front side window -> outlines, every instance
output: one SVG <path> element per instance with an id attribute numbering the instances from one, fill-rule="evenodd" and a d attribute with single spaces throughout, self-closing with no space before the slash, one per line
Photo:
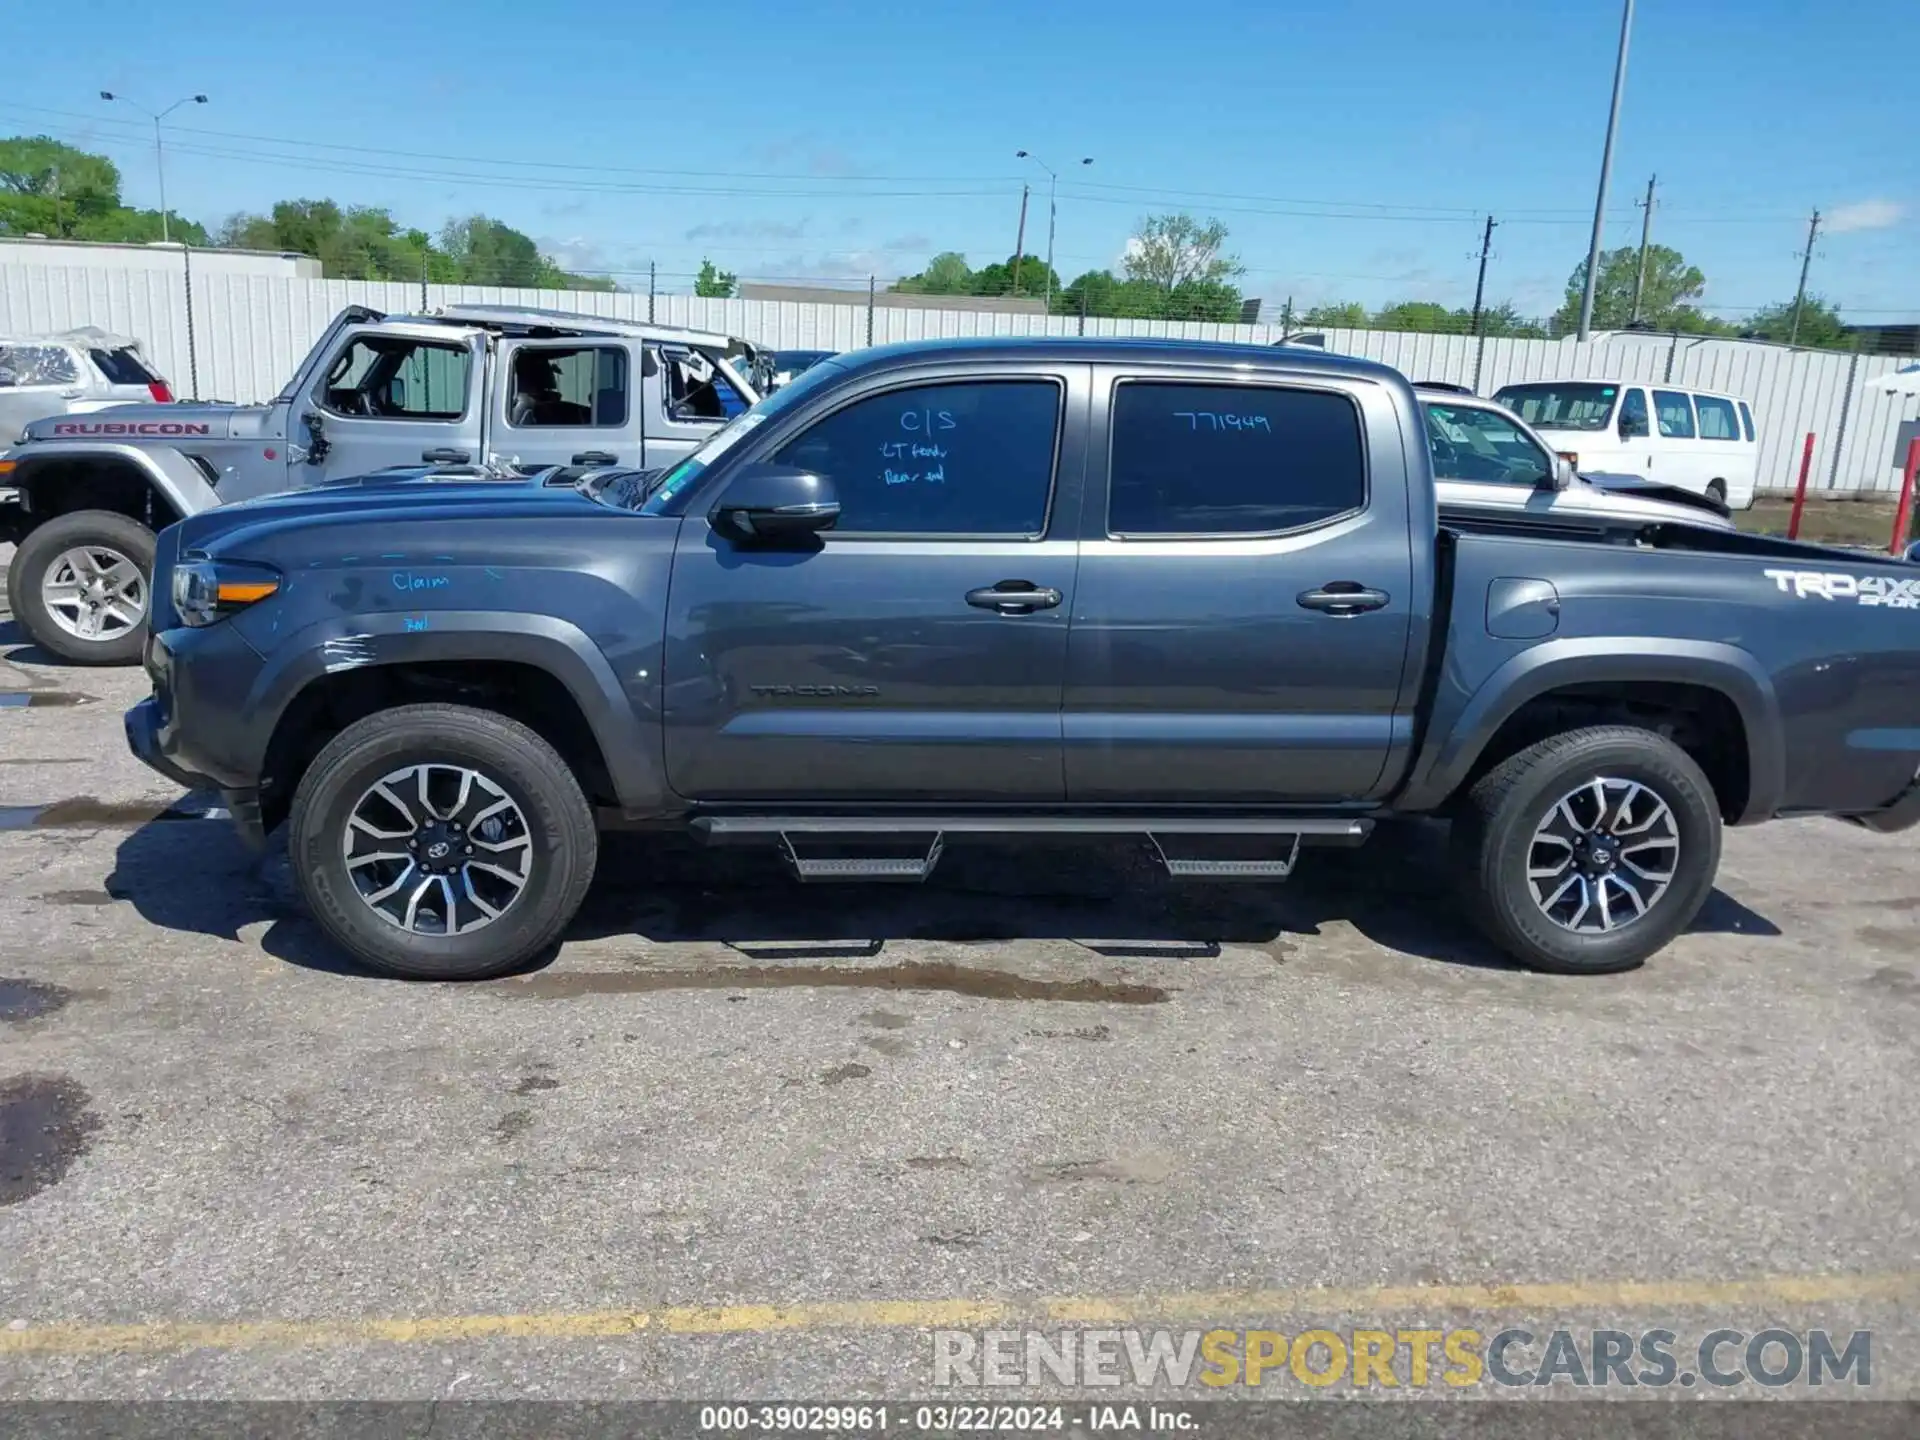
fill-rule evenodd
<path id="1" fill-rule="evenodd" d="M 1259 386 L 1130 382 L 1118 387 L 1113 408 L 1108 531 L 1120 536 L 1258 534 L 1301 529 L 1365 507 L 1366 469 L 1358 412 L 1352 400 L 1336 393 Z"/>
<path id="2" fill-rule="evenodd" d="M 583 427 L 615 428 L 625 424 L 627 413 L 627 355 L 623 348 L 604 346 L 558 347 L 520 347 L 512 360 L 512 388 L 507 401 L 508 423 L 516 428 Z"/>
<path id="3" fill-rule="evenodd" d="M 1731 401 L 1702 395 L 1694 397 L 1697 410 L 1700 438 L 1708 440 L 1738 441 L 1741 437 L 1739 419 Z"/>
<path id="4" fill-rule="evenodd" d="M 1622 438 L 1646 437 L 1651 433 L 1648 407 L 1644 391 L 1637 388 L 1627 390 L 1622 400 L 1618 430 Z"/>
<path id="5" fill-rule="evenodd" d="M 1682 392 L 1655 390 L 1653 394 L 1653 403 L 1661 436 L 1669 438 L 1695 438 L 1695 428 L 1692 407 L 1689 396 Z"/>
<path id="6" fill-rule="evenodd" d="M 1497 411 L 1475 407 L 1429 403 L 1424 405 L 1436 477 L 1442 479 L 1481 483 L 1531 486 L 1552 473 L 1551 461 L 1546 452 L 1514 422 Z"/>
<path id="7" fill-rule="evenodd" d="M 1498 390 L 1492 398 L 1536 429 L 1597 431 L 1605 428 L 1614 409 L 1618 387 L 1590 382 L 1549 382 L 1511 385 Z"/>
<path id="8" fill-rule="evenodd" d="M 69 351 L 64 346 L 42 345 L 0 345 L 0 387 L 8 388 L 33 386 L 74 385 L 80 383 L 78 367 Z"/>
<path id="9" fill-rule="evenodd" d="M 457 421 L 465 412 L 472 355 L 466 346 L 366 334 L 355 338 L 334 360 L 323 383 L 323 405 L 338 414 L 358 418 Z"/>
<path id="10" fill-rule="evenodd" d="M 1062 388 L 1052 380 L 997 380 L 929 385 L 890 391 L 853 402 L 806 429 L 778 451 L 772 462 L 821 473 L 832 480 L 842 509 L 834 533 L 1033 537 L 1044 532 L 1054 472 Z"/>

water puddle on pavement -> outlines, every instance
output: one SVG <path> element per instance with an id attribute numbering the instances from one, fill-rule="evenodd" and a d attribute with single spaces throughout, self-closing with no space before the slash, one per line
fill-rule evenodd
<path id="1" fill-rule="evenodd" d="M 59 1010 L 78 996 L 78 992 L 56 985 L 23 979 L 0 977 L 0 1021 L 24 1022 L 39 1018 Z"/>
<path id="2" fill-rule="evenodd" d="M 63 708 L 98 703 L 97 697 L 72 692 L 54 691 L 10 691 L 0 693 L 0 709 L 37 708 Z"/>
<path id="3" fill-rule="evenodd" d="M 100 1122 L 90 1109 L 86 1091 L 69 1077 L 31 1074 L 0 1081 L 0 1207 L 16 1204 L 59 1182 L 76 1159 L 85 1153 Z"/>
<path id="4" fill-rule="evenodd" d="M 680 989 L 867 988 L 884 990 L 943 991 L 977 998 L 1149 1005 L 1168 1002 L 1171 992 L 1158 986 L 1084 978 L 1061 981 L 942 963 L 923 962 L 869 967 L 798 966 L 708 967 L 697 969 L 643 969 L 597 972 L 544 972 L 522 980 L 504 981 L 491 989 L 508 998 L 569 999 L 593 995 L 644 993 Z"/>
<path id="5" fill-rule="evenodd" d="M 206 797 L 189 795 L 173 802 L 106 803 L 91 797 L 76 797 L 39 805 L 0 805 L 0 832 L 33 829 L 71 829 L 134 828 L 154 821 L 224 819 L 229 813 L 218 804 L 208 803 Z"/>

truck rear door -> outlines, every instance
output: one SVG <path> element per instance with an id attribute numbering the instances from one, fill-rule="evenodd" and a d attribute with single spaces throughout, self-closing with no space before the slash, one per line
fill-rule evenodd
<path id="1" fill-rule="evenodd" d="M 1413 553 L 1435 530 L 1424 466 L 1419 472 L 1422 515 L 1411 514 L 1408 446 L 1425 446 L 1421 431 L 1402 436 L 1398 410 L 1379 383 L 1359 377 L 1254 376 L 1224 368 L 1184 377 L 1098 372 L 1094 389 L 1095 442 L 1067 662 L 1063 718 L 1068 798 L 1082 802 L 1241 803 L 1323 802 L 1367 798 L 1388 783 L 1388 755 L 1410 737 L 1416 678 L 1406 675 L 1413 624 L 1427 623 L 1431 577 Z"/>
<path id="2" fill-rule="evenodd" d="M 642 455 L 638 409 L 635 403 L 634 341 L 610 339 L 514 339 L 501 342 L 498 363 L 499 382 L 493 387 L 491 449 L 497 456 L 530 467 L 546 465 L 641 465 Z"/>

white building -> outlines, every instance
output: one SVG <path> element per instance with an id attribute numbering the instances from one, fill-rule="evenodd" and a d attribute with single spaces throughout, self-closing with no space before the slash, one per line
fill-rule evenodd
<path id="1" fill-rule="evenodd" d="M 36 236 L 12 237 L 0 236 L 0 270 L 26 266 L 107 271 L 123 274 L 129 271 L 157 271 L 178 275 L 184 266 L 182 244 L 135 244 L 52 239 Z M 320 279 L 323 273 L 320 260 L 292 253 L 218 248 L 196 248 L 191 259 L 196 276 L 261 276 L 283 279 Z"/>

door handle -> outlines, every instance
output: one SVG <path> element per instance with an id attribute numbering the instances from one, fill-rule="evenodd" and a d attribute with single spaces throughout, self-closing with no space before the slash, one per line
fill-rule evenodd
<path id="1" fill-rule="evenodd" d="M 436 464 L 465 464 L 470 462 L 471 456 L 469 452 L 442 447 L 423 451 L 421 457 L 423 462 Z"/>
<path id="2" fill-rule="evenodd" d="M 1297 597 L 1297 603 L 1302 607 L 1340 617 L 1347 617 L 1382 608 L 1390 603 L 1390 597 L 1386 592 L 1369 588 L 1352 581 L 1337 581 L 1319 588 L 1302 591 Z"/>
<path id="3" fill-rule="evenodd" d="M 976 588 L 967 592 L 965 598 L 970 606 L 994 610 L 1000 614 L 1015 615 L 1056 607 L 1062 603 L 1063 595 L 1059 589 L 1034 586 L 1032 582 L 1021 580 L 1006 580 L 989 587 Z"/>
<path id="4" fill-rule="evenodd" d="M 576 465 L 603 465 L 610 466 L 618 463 L 617 455 L 603 450 L 591 450 L 572 455 L 570 463 Z"/>

